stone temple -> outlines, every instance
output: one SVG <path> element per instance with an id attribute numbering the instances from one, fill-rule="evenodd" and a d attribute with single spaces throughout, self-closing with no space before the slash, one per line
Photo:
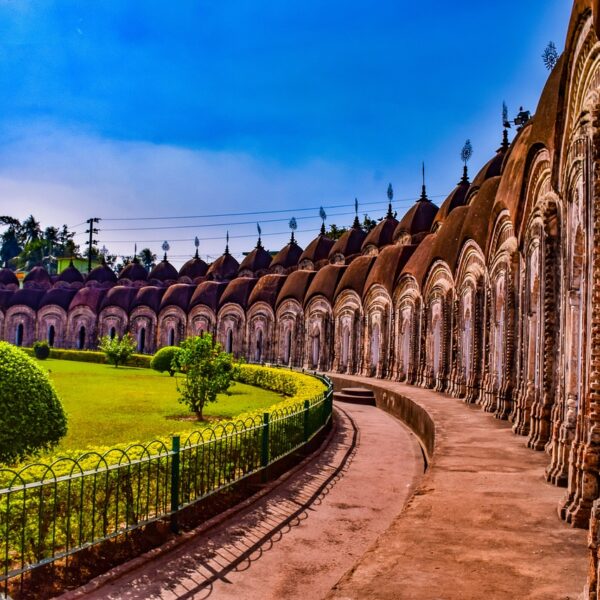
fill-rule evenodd
<path id="1" fill-rule="evenodd" d="M 590 528 L 590 592 L 595 594 L 600 536 L 600 0 L 575 0 L 563 55 L 551 73 L 536 110 L 510 143 L 505 133 L 496 153 L 470 182 L 467 171 L 439 208 L 427 196 L 426 189 L 399 222 L 391 210 L 368 235 L 357 222 L 336 242 L 322 232 L 303 250 L 293 239 L 273 258 L 259 242 L 240 264 L 227 250 L 209 266 L 195 255 L 178 271 L 165 258 L 149 273 L 135 260 L 117 276 L 104 264 L 84 277 L 72 266 L 55 278 L 38 266 L 27 275 L 21 290 L 12 271 L 0 269 L 0 337 L 22 346 L 44 339 L 57 348 L 94 349 L 100 335 L 134 334 L 140 352 L 151 352 L 189 336 L 212 331 L 227 350 L 252 362 L 266 362 L 397 380 L 445 392 L 511 423 L 515 435 L 524 436 L 531 450 L 548 453 L 547 480 L 566 489 L 559 511 L 561 518 L 577 527 Z"/>

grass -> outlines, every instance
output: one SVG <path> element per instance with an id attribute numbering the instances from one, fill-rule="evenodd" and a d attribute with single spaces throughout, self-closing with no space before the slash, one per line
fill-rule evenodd
<path id="1" fill-rule="evenodd" d="M 56 454 L 63 450 L 82 450 L 94 446 L 108 446 L 139 441 L 146 442 L 175 433 L 185 434 L 198 429 L 200 424 L 194 420 L 181 420 L 193 416 L 187 407 L 179 402 L 175 378 L 149 369 L 126 367 L 115 368 L 108 365 L 61 360 L 48 359 L 37 363 L 49 372 L 68 417 L 68 433 L 52 454 Z M 282 397 L 276 393 L 236 382 L 230 389 L 231 395 L 220 395 L 217 402 L 206 405 L 204 409 L 205 419 L 232 418 L 241 413 L 269 407 L 281 401 Z"/>

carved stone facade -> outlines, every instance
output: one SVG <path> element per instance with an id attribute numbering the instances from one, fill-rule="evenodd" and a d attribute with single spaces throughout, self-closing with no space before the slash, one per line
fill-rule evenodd
<path id="1" fill-rule="evenodd" d="M 166 259 L 149 274 L 136 266 L 118 278 L 103 265 L 84 278 L 72 271 L 54 280 L 37 267 L 28 276 L 21 290 L 11 273 L 0 270 L 0 336 L 22 346 L 44 338 L 57 347 L 93 349 L 100 335 L 134 334 L 140 352 L 151 352 L 189 336 L 211 331 L 227 350 L 252 362 L 267 362 L 398 380 L 447 393 L 505 420 L 532 450 L 548 453 L 547 480 L 566 489 L 558 514 L 576 527 L 589 527 L 590 567 L 589 598 L 598 598 L 600 534 L 600 54 L 597 0 L 576 0 L 564 52 L 550 76 L 534 116 L 509 144 L 507 139 L 471 183 L 465 176 L 439 209 L 423 194 L 398 224 L 391 211 L 367 237 L 357 223 L 335 244 L 322 233 L 303 252 L 293 239 L 272 261 L 259 242 L 240 267 L 228 251 L 209 268 L 195 257 L 177 273 Z"/>

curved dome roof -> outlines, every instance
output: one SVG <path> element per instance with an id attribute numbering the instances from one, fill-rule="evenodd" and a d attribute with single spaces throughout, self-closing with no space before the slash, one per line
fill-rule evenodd
<path id="1" fill-rule="evenodd" d="M 327 260 L 330 252 L 335 243 L 335 241 L 331 239 L 322 233 L 311 241 L 305 250 L 304 250 L 299 259 L 299 263 L 305 260 L 311 261 L 315 267 L 322 261 Z"/>
<path id="2" fill-rule="evenodd" d="M 114 272 L 107 265 L 103 260 L 102 264 L 96 267 L 87 275 L 86 279 L 86 283 L 91 282 L 96 282 L 100 284 L 117 283 L 117 278 Z"/>
<path id="3" fill-rule="evenodd" d="M 352 290 L 362 297 L 363 288 L 372 267 L 376 259 L 376 256 L 358 256 L 348 267 L 341 278 L 334 295 L 334 301 L 344 290 Z"/>
<path id="4" fill-rule="evenodd" d="M 178 279 L 178 272 L 168 260 L 166 254 L 162 261 L 157 264 L 150 272 L 148 275 L 148 280 L 156 280 L 160 282 L 164 282 L 175 281 Z"/>
<path id="5" fill-rule="evenodd" d="M 414 252 L 417 247 L 416 245 L 393 245 L 385 248 L 379 253 L 370 271 L 364 286 L 364 294 L 368 293 L 369 289 L 374 285 L 382 285 L 387 291 L 390 296 L 392 296 L 395 285 L 404 267 Z"/>
<path id="6" fill-rule="evenodd" d="M 146 281 L 148 277 L 148 274 L 145 268 L 140 264 L 139 260 L 136 256 L 131 263 L 125 266 L 120 273 L 118 279 L 127 279 L 131 281 Z"/>
<path id="7" fill-rule="evenodd" d="M 143 306 L 150 308 L 153 312 L 158 313 L 160 308 L 160 303 L 162 298 L 166 291 L 166 288 L 157 286 L 145 286 L 138 289 L 135 297 L 131 305 L 131 310 L 135 309 L 136 307 Z"/>
<path id="8" fill-rule="evenodd" d="M 13 292 L 11 297 L 8 301 L 7 308 L 14 306 L 26 306 L 35 311 L 37 310 L 42 299 L 46 292 L 44 289 L 36 288 L 23 288 L 25 289 L 20 289 Z"/>
<path id="9" fill-rule="evenodd" d="M 270 266 L 271 270 L 277 267 L 280 267 L 285 270 L 291 269 L 297 266 L 304 250 L 292 239 L 273 259 Z"/>
<path id="10" fill-rule="evenodd" d="M 417 201 L 408 211 L 401 220 L 396 228 L 393 238 L 395 242 L 404 235 L 410 235 L 412 239 L 413 243 L 421 240 L 431 229 L 433 222 L 438 211 L 438 207 L 432 202 L 427 197 L 424 186 L 421 197 Z"/>
<path id="11" fill-rule="evenodd" d="M 160 306 L 160 310 L 168 306 L 175 306 L 181 308 L 184 312 L 188 310 L 190 300 L 196 289 L 196 286 L 182 283 L 178 283 L 168 287 L 162 298 Z"/>
<path id="12" fill-rule="evenodd" d="M 470 183 L 467 176 L 466 166 L 465 171 L 462 179 L 442 204 L 435 217 L 433 225 L 433 230 L 443 223 L 450 213 L 457 207 L 465 205 L 468 192 L 470 188 Z"/>
<path id="13" fill-rule="evenodd" d="M 84 277 L 80 272 L 74 265 L 72 259 L 67 267 L 58 275 L 57 281 L 59 281 L 71 284 L 72 283 L 84 283 Z"/>
<path id="14" fill-rule="evenodd" d="M 258 279 L 251 277 L 238 277 L 230 282 L 227 286 L 220 299 L 219 304 L 220 307 L 228 303 L 233 303 L 238 305 L 245 309 L 250 295 L 258 280 Z"/>
<path id="15" fill-rule="evenodd" d="M 205 281 L 196 287 L 189 304 L 190 311 L 194 307 L 201 304 L 207 306 L 216 313 L 218 309 L 220 298 L 228 284 L 227 282 L 211 281 Z"/>
<path id="16" fill-rule="evenodd" d="M 84 287 L 79 289 L 73 298 L 69 307 L 69 311 L 79 306 L 84 306 L 89 308 L 94 313 L 98 313 L 100 305 L 108 289 L 99 287 Z"/>
<path id="17" fill-rule="evenodd" d="M 379 222 L 367 235 L 363 243 L 362 248 L 363 251 L 370 246 L 374 246 L 380 249 L 392 243 L 395 230 L 398 225 L 398 220 L 392 215 L 391 206 L 386 217 Z"/>
<path id="18" fill-rule="evenodd" d="M 4 311 L 8 308 L 9 303 L 13 296 L 15 292 L 12 290 L 6 290 L 0 289 L 0 309 Z"/>
<path id="19" fill-rule="evenodd" d="M 45 268 L 41 266 L 36 266 L 25 276 L 24 281 L 24 287 L 50 288 L 52 282 L 50 276 Z"/>
<path id="20" fill-rule="evenodd" d="M 287 275 L 271 274 L 267 274 L 260 278 L 254 287 L 248 301 L 248 307 L 249 307 L 258 302 L 264 302 L 274 308 L 280 291 L 284 284 L 288 276 Z"/>
<path id="21" fill-rule="evenodd" d="M 330 264 L 325 266 L 317 272 L 309 287 L 304 300 L 305 307 L 313 297 L 319 295 L 324 296 L 331 304 L 339 282 L 348 267 L 345 265 Z"/>
<path id="22" fill-rule="evenodd" d="M 71 302 L 78 290 L 71 288 L 54 288 L 47 291 L 41 300 L 38 309 L 40 309 L 45 306 L 54 305 L 61 307 L 63 310 L 68 311 Z"/>
<path id="23" fill-rule="evenodd" d="M 238 270 L 240 274 L 246 271 L 258 276 L 262 271 L 264 273 L 269 267 L 272 261 L 271 254 L 265 250 L 260 241 L 255 248 L 244 258 Z"/>
<path id="24" fill-rule="evenodd" d="M 336 255 L 342 255 L 346 260 L 360 253 L 364 241 L 368 234 L 360 227 L 360 225 L 357 218 L 355 224 L 340 237 L 331 248 L 328 258 L 332 258 Z"/>
<path id="25" fill-rule="evenodd" d="M 0 268 L 0 285 L 14 285 L 19 286 L 19 282 L 18 279 L 13 271 L 7 268 Z"/>
<path id="26" fill-rule="evenodd" d="M 101 310 L 110 306 L 115 306 L 122 309 L 127 313 L 129 313 L 131 305 L 137 294 L 137 288 L 130 287 L 128 286 L 118 285 L 109 289 L 103 299 L 100 305 L 100 310 Z"/>
<path id="27" fill-rule="evenodd" d="M 212 280 L 221 281 L 231 280 L 236 276 L 239 269 L 239 264 L 237 260 L 227 251 L 211 264 L 207 272 L 207 277 Z"/>
<path id="28" fill-rule="evenodd" d="M 184 264 L 179 271 L 179 277 L 189 277 L 192 281 L 199 277 L 204 277 L 207 273 L 209 267 L 206 262 L 199 258 L 199 255 L 197 250 L 195 256 L 193 257 Z"/>
<path id="29" fill-rule="evenodd" d="M 308 270 L 298 270 L 293 272 L 288 276 L 279 293 L 276 304 L 277 306 L 286 299 L 293 299 L 302 304 L 307 290 L 316 274 L 316 271 Z"/>

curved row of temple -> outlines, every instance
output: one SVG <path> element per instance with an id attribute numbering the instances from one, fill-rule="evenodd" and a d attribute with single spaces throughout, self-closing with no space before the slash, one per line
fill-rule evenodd
<path id="1" fill-rule="evenodd" d="M 96 268 L 85 278 L 71 267 L 54 281 L 42 268 L 33 269 L 20 290 L 12 273 L 0 270 L 0 332 L 9 341 L 29 345 L 36 339 L 49 339 L 55 346 L 93 348 L 99 336 L 132 333 L 144 353 L 210 330 L 228 350 L 251 361 L 263 361 L 397 379 L 447 392 L 511 422 L 515 433 L 526 436 L 529 447 L 549 453 L 548 481 L 568 487 L 560 512 L 572 524 L 598 529 L 600 443 L 600 156 L 600 53 L 597 0 L 576 0 L 565 51 L 546 83 L 536 114 L 509 144 L 506 134 L 498 151 L 470 183 L 466 173 L 439 209 L 423 194 L 398 223 L 391 210 L 368 235 L 357 222 L 335 243 L 322 232 L 303 250 L 293 240 L 273 258 L 259 243 L 240 265 L 227 251 L 209 267 L 196 256 L 177 272 L 165 259 L 148 274 L 136 260 L 117 277 L 106 265 Z M 597 541 L 592 533 L 592 558 L 597 566 Z"/>

